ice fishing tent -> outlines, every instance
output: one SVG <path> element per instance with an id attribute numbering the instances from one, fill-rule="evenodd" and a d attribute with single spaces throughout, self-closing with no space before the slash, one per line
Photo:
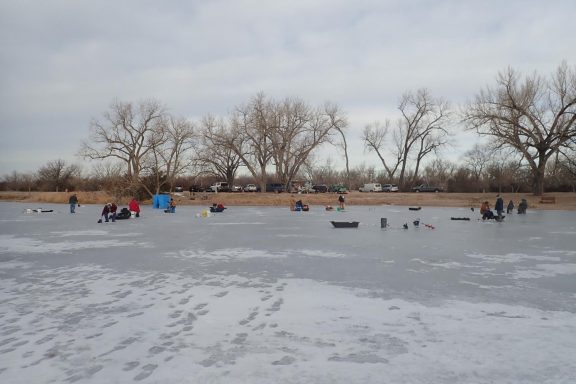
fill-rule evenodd
<path id="1" fill-rule="evenodd" d="M 153 196 L 153 208 L 158 209 L 168 209 L 170 202 L 170 195 L 164 194 L 158 194 Z"/>

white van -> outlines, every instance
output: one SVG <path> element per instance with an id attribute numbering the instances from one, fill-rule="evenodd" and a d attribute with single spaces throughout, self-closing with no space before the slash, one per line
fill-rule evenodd
<path id="1" fill-rule="evenodd" d="M 228 192 L 231 190 L 230 189 L 227 182 L 216 182 L 211 186 L 207 188 L 207 191 L 212 192 Z"/>
<path id="2" fill-rule="evenodd" d="M 366 184 L 365 184 L 361 187 L 359 189 L 360 192 L 382 192 L 382 188 L 381 184 L 377 183 L 368 183 Z"/>

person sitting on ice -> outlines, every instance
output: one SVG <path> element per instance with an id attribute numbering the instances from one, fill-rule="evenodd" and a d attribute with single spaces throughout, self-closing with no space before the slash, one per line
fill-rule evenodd
<path id="1" fill-rule="evenodd" d="M 107 203 L 103 208 L 101 213 L 101 217 L 98 221 L 98 223 L 102 223 L 102 217 L 104 217 L 105 221 L 105 222 L 109 222 L 109 215 L 111 211 L 111 203 Z"/>
<path id="2" fill-rule="evenodd" d="M 488 201 L 485 201 L 481 206 L 480 211 L 483 220 L 495 218 L 493 213 L 490 209 Z"/>
<path id="3" fill-rule="evenodd" d="M 135 217 L 139 217 L 140 215 L 140 209 L 138 201 L 134 198 L 130 201 L 129 205 L 129 209 L 131 212 Z"/>
<path id="4" fill-rule="evenodd" d="M 522 199 L 518 206 L 518 214 L 525 214 L 528 207 L 527 201 L 526 199 Z"/>

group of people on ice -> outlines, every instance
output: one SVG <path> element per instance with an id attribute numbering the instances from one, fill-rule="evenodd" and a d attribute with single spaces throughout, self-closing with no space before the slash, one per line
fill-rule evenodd
<path id="1" fill-rule="evenodd" d="M 487 220 L 494 219 L 500 222 L 504 218 L 503 214 L 504 210 L 504 202 L 503 198 L 499 195 L 497 195 L 497 199 L 494 208 L 496 212 L 496 216 L 490 208 L 488 201 L 485 201 L 481 206 L 480 211 L 483 220 Z M 517 214 L 525 214 L 528 207 L 527 199 L 522 199 L 518 206 Z M 514 207 L 514 201 L 510 200 L 506 208 L 506 213 L 508 214 L 513 213 Z"/>
<path id="2" fill-rule="evenodd" d="M 115 203 L 108 203 L 103 207 L 100 218 L 97 223 L 108 222 L 114 222 L 117 220 L 129 219 L 131 216 L 138 217 L 140 216 L 140 207 L 138 202 L 134 197 L 130 202 L 127 208 L 122 208 L 119 214 L 117 211 L 119 209 Z"/>

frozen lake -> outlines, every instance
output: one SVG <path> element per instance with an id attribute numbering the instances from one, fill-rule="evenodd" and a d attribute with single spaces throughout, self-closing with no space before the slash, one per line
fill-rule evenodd
<path id="1" fill-rule="evenodd" d="M 207 218 L 200 216 L 201 207 L 181 206 L 174 215 L 144 206 L 142 218 L 97 224 L 101 206 L 82 206 L 71 216 L 66 205 L 39 205 L 53 213 L 27 214 L 24 209 L 38 206 L 1 202 L 0 207 L 0 382 L 5 383 L 343 383 L 575 383 L 576 375 L 576 212 L 530 211 L 525 215 L 509 214 L 503 223 L 478 221 L 478 212 L 456 208 L 423 208 L 420 212 L 397 206 L 349 206 L 346 212 L 327 212 L 320 206 L 311 206 L 311 212 L 291 212 L 285 207 L 233 207 Z M 334 229 L 328 221 L 360 221 L 358 229 Z M 451 221 L 450 217 L 470 217 L 471 221 Z M 389 227 L 381 229 L 380 219 L 386 217 Z M 419 228 L 411 223 L 420 218 Z"/>

